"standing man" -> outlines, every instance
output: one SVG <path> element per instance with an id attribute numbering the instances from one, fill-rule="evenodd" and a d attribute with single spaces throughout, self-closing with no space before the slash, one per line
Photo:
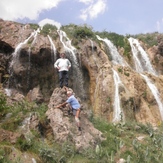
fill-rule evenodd
<path id="1" fill-rule="evenodd" d="M 59 80 L 61 89 L 63 86 L 69 87 L 68 86 L 68 77 L 69 79 L 68 73 L 69 69 L 71 66 L 71 65 L 70 61 L 66 58 L 65 53 L 61 53 L 60 56 L 59 60 L 58 58 L 57 60 L 54 64 L 54 67 L 58 69 L 59 75 Z"/>

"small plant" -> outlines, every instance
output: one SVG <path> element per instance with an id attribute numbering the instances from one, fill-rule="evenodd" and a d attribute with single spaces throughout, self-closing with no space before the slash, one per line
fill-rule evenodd
<path id="1" fill-rule="evenodd" d="M 106 101 L 108 102 L 106 103 L 111 103 L 111 98 L 109 97 L 107 97 Z"/>
<path id="2" fill-rule="evenodd" d="M 52 32 L 52 31 L 56 31 L 57 29 L 57 27 L 53 25 L 49 24 L 47 24 L 43 26 L 43 28 L 40 33 L 44 35 L 45 36 L 46 36 Z"/>
<path id="3" fill-rule="evenodd" d="M 7 158 L 6 151 L 5 153 L 4 149 L 0 149 L 0 162 L 3 163 L 9 163 L 11 161 Z"/>
<path id="4" fill-rule="evenodd" d="M 7 104 L 5 95 L 4 95 L 0 93 L 0 117 L 5 115 L 8 111 L 9 110 L 9 106 Z"/>
<path id="5" fill-rule="evenodd" d="M 147 96 L 147 94 L 146 90 L 143 94 L 143 96 L 146 100 Z"/>
<path id="6" fill-rule="evenodd" d="M 39 26 L 38 24 L 28 24 L 31 26 L 29 27 L 35 30 L 36 30 L 40 27 Z"/>
<path id="7" fill-rule="evenodd" d="M 130 75 L 130 74 L 126 72 L 124 72 L 124 76 L 125 74 L 128 78 Z"/>
<path id="8" fill-rule="evenodd" d="M 16 144 L 18 147 L 18 149 L 19 147 L 21 151 L 26 151 L 31 149 L 34 144 L 31 142 L 33 141 L 27 140 L 24 138 L 20 137 L 20 139 L 19 137 L 16 143 Z"/>
<path id="9" fill-rule="evenodd" d="M 123 72 L 122 68 L 118 68 L 118 70 L 121 74 Z"/>

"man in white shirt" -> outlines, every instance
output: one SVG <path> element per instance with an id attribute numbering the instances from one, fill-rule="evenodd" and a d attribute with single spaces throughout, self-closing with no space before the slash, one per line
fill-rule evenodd
<path id="1" fill-rule="evenodd" d="M 69 79 L 68 73 L 69 69 L 71 66 L 71 65 L 70 61 L 66 58 L 65 53 L 61 53 L 60 56 L 59 60 L 58 58 L 57 60 L 54 64 L 54 67 L 58 69 L 59 75 L 59 80 L 61 89 L 63 86 L 69 87 L 68 86 L 68 77 Z"/>

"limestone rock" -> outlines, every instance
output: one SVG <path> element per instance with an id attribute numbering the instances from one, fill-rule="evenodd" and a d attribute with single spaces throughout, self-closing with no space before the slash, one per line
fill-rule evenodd
<path id="1" fill-rule="evenodd" d="M 76 148 L 80 150 L 82 149 L 86 149 L 87 147 L 96 145 L 98 139 L 98 141 L 99 141 L 103 139 L 102 137 L 102 133 L 93 127 L 93 125 L 89 122 L 88 118 L 89 118 L 84 109 L 81 111 L 80 118 L 82 131 L 81 135 L 78 135 L 78 129 L 73 115 L 66 114 L 66 110 L 67 112 L 68 110 L 67 106 L 60 109 L 54 107 L 57 105 L 63 102 L 64 102 L 66 93 L 64 90 L 65 89 L 56 88 L 53 92 L 49 105 L 49 109 L 47 110 L 46 115 L 50 122 L 50 125 L 53 131 L 55 141 L 60 142 L 60 143 L 65 141 L 71 138 L 71 141 L 75 143 Z M 61 98 L 56 98 L 59 97 Z"/>

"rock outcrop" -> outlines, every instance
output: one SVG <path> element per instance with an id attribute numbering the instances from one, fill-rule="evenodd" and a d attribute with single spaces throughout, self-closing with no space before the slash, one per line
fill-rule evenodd
<path id="1" fill-rule="evenodd" d="M 56 88 L 53 92 L 52 96 L 51 96 L 49 104 L 49 108 L 46 113 L 47 118 L 49 119 L 49 123 L 53 131 L 55 141 L 62 143 L 69 139 L 74 143 L 76 147 L 79 151 L 83 149 L 85 149 L 91 146 L 95 146 L 97 143 L 97 141 L 101 141 L 105 138 L 102 138 L 102 133 L 96 129 L 94 127 L 90 122 L 89 119 L 89 111 L 85 108 L 81 108 L 80 118 L 81 126 L 82 130 L 80 134 L 78 132 L 78 128 L 75 121 L 74 116 L 68 107 L 68 106 L 63 107 L 60 109 L 56 108 L 57 105 L 62 103 L 66 101 L 66 93 L 64 89 L 65 88 Z"/>
<path id="2" fill-rule="evenodd" d="M 60 33 L 56 30 L 50 32 L 49 35 L 44 35 L 39 28 L 34 30 L 33 30 L 31 25 L 26 25 L 13 22 L 0 20 L 0 57 L 1 61 L 0 66 L 0 81 L 7 90 L 15 90 L 30 100 L 36 101 L 39 103 L 44 102 L 48 103 L 54 94 L 53 90 L 58 87 L 58 75 L 53 65 L 55 60 L 58 58 L 61 51 L 66 51 L 66 55 L 72 63 L 72 67 L 70 71 L 69 81 L 69 85 L 81 100 L 83 105 L 91 110 L 96 116 L 103 117 L 111 122 L 115 119 L 118 118 L 117 121 L 122 120 L 134 120 L 145 123 L 151 123 L 155 125 L 159 122 L 163 120 L 162 112 L 163 88 L 163 80 L 162 76 L 163 72 L 162 39 L 158 39 L 158 45 L 149 48 L 142 42 L 140 44 L 147 53 L 152 65 L 157 72 L 157 76 L 146 72 L 142 73 L 152 82 L 148 83 L 141 73 L 135 71 L 134 61 L 132 58 L 132 51 L 130 51 L 130 56 L 127 60 L 124 54 L 125 51 L 123 47 L 118 47 L 120 55 L 128 64 L 126 67 L 119 64 L 114 64 L 113 60 L 111 59 L 109 50 L 107 46 L 104 42 L 95 39 L 92 42 L 88 39 L 81 39 L 76 43 L 78 48 L 74 48 L 64 34 L 60 35 L 62 33 L 60 30 Z M 53 115 L 57 114 L 61 116 L 56 121 L 49 115 L 53 126 L 53 121 L 58 124 L 64 118 L 67 124 L 67 118 L 63 117 L 63 113 L 59 110 L 53 108 L 53 106 L 49 106 Z M 116 108 L 121 109 L 119 110 L 121 117 L 117 117 Z M 148 86 L 152 83 L 152 89 L 156 92 L 153 93 L 150 86 Z M 64 126 L 62 131 L 67 132 L 67 130 Z M 57 98 L 56 101 L 60 102 L 62 99 Z M 49 39 L 50 35 L 52 39 L 52 44 Z M 56 50 L 51 47 L 55 45 Z M 53 128 L 54 134 L 56 132 Z"/>

